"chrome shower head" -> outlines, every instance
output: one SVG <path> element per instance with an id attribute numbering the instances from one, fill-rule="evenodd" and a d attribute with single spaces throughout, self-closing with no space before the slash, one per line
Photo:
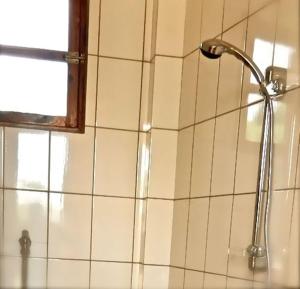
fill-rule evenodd
<path id="1" fill-rule="evenodd" d="M 255 77 L 260 86 L 261 91 L 265 96 L 267 93 L 266 85 L 264 76 L 258 67 L 250 57 L 241 50 L 233 45 L 229 43 L 219 39 L 210 39 L 205 41 L 200 45 L 200 49 L 203 55 L 211 59 L 217 59 L 221 57 L 223 53 L 227 53 L 234 56 L 240 60 L 247 66 L 251 69 L 251 71 Z"/>
<path id="2" fill-rule="evenodd" d="M 200 47 L 202 54 L 208 58 L 213 59 L 217 59 L 221 57 L 225 50 L 226 49 L 224 45 L 222 45 L 221 41 L 216 39 L 211 39 L 202 43 Z"/>

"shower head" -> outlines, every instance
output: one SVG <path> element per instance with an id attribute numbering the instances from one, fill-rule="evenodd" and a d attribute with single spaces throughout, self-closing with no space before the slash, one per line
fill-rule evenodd
<path id="1" fill-rule="evenodd" d="M 267 93 L 266 85 L 264 76 L 258 67 L 250 57 L 241 50 L 233 45 L 229 43 L 222 40 L 216 39 L 210 39 L 201 43 L 200 47 L 202 54 L 208 58 L 213 59 L 217 59 L 221 57 L 223 53 L 227 53 L 234 56 L 243 62 L 246 66 L 250 68 L 250 69 L 260 86 L 261 91 L 265 96 Z"/>

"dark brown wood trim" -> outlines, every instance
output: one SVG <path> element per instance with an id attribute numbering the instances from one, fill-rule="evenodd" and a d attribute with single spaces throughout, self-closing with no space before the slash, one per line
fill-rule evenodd
<path id="1" fill-rule="evenodd" d="M 85 56 L 86 60 L 77 64 L 68 64 L 69 71 L 68 76 L 67 117 L 62 117 L 14 112 L 0 112 L 0 125 L 5 126 L 11 126 L 53 130 L 84 133 L 85 127 L 85 110 L 86 94 L 87 72 L 88 36 L 88 30 L 89 0 L 70 0 L 69 37 L 69 51 L 67 52 L 42 49 L 10 46 L 0 45 L 0 54 L 30 58 L 35 59 L 55 61 L 65 62 L 65 56 L 68 52 L 78 52 L 80 56 Z"/>

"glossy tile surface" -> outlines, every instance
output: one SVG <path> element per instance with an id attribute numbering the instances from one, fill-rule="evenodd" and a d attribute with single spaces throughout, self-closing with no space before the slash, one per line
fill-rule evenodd
<path id="1" fill-rule="evenodd" d="M 132 197 L 135 195 L 136 164 L 137 160 L 137 147 L 138 133 L 118 130 L 97 129 L 96 136 L 95 180 L 95 194 L 100 195 L 123 196 Z"/>
<path id="2" fill-rule="evenodd" d="M 231 210 L 233 201 L 231 196 L 227 196 L 223 197 L 218 197 L 210 199 L 209 223 L 207 239 L 206 259 L 205 270 L 211 272 L 222 274 L 226 274 L 227 266 L 228 250 L 230 230 Z"/>
<path id="3" fill-rule="evenodd" d="M 79 288 L 87 288 L 89 285 L 89 266 L 90 266 L 88 261 L 61 260 L 48 260 L 48 278 L 47 276 L 48 283 L 48 288 Z"/>
<path id="4" fill-rule="evenodd" d="M 105 0 L 101 1 L 100 30 L 101 40 L 99 50 L 100 55 L 110 56 L 114 57 L 134 59 L 141 59 L 142 56 L 144 25 L 144 19 L 145 1 L 135 0 L 117 0 L 115 1 Z"/>
<path id="5" fill-rule="evenodd" d="M 91 197 L 80 195 L 70 195 L 54 193 L 50 193 L 49 214 L 49 247 L 48 249 L 49 257 L 56 258 L 85 259 L 89 259 L 90 249 L 90 240 L 91 228 L 90 224 L 91 220 Z"/>
<path id="6" fill-rule="evenodd" d="M 130 288 L 131 282 L 131 264 L 121 263 L 96 262 L 92 262 L 91 277 L 91 288 L 96 289 L 125 289 Z"/>
<path id="7" fill-rule="evenodd" d="M 206 243 L 208 223 L 209 198 L 202 198 L 200 199 L 194 199 L 190 201 L 189 221 L 188 228 L 187 250 L 186 255 L 186 268 L 202 271 L 204 270 L 205 257 Z"/>
<path id="8" fill-rule="evenodd" d="M 55 132 L 51 133 L 51 140 L 50 175 L 50 191 L 81 193 L 82 194 L 92 194 L 93 172 L 94 136 L 95 132 L 93 128 L 86 128 L 85 134 L 71 134 Z M 81 149 L 85 147 L 85 151 Z"/>
<path id="9" fill-rule="evenodd" d="M 199 62 L 199 52 L 197 49 L 196 51 L 184 58 L 183 65 L 182 75 L 181 94 L 180 105 L 179 124 L 179 128 L 183 128 L 188 126 L 194 123 L 195 115 L 195 111 L 197 88 L 198 62 Z"/>
<path id="10" fill-rule="evenodd" d="M 255 205 L 255 195 L 254 194 L 250 195 L 242 195 L 234 197 L 233 211 L 231 225 L 230 247 L 229 250 L 228 275 L 247 279 L 253 279 L 253 272 L 248 269 L 248 254 L 246 250 L 251 243 L 252 239 L 253 225 Z"/>
<path id="11" fill-rule="evenodd" d="M 176 0 L 165 0 L 159 2 L 158 8 L 157 29 L 156 54 L 161 55 L 179 56 L 183 56 L 184 35 L 185 13 L 186 1 Z M 169 12 L 171 8 L 172 13 Z"/>
<path id="12" fill-rule="evenodd" d="M 155 58 L 155 67 L 153 101 L 153 108 L 152 123 L 153 127 L 161 128 L 178 129 L 181 88 L 182 68 L 183 63 L 182 59 L 178 58 L 164 57 L 159 56 Z"/>
<path id="13" fill-rule="evenodd" d="M 132 257 L 132 244 L 134 220 L 134 200 L 130 199 L 120 198 L 96 197 L 94 200 L 92 248 L 92 258 L 95 260 L 122 261 L 131 261 Z"/>
<path id="14" fill-rule="evenodd" d="M 213 120 L 197 125 L 195 128 L 194 140 L 193 155 L 192 171 L 191 190 L 191 196 L 210 196 L 211 177 L 211 173 L 213 153 L 213 147 L 215 128 L 215 121 Z"/>
<path id="15" fill-rule="evenodd" d="M 189 196 L 190 187 L 191 169 L 192 156 L 193 144 L 193 129 L 194 128 L 190 127 L 179 132 L 178 136 L 177 153 L 176 169 L 175 192 L 175 198 L 183 198 Z"/>
<path id="16" fill-rule="evenodd" d="M 151 152 L 150 169 L 149 192 L 149 196 L 154 197 L 173 199 L 175 192 L 176 162 L 177 154 L 177 147 L 178 133 L 174 131 L 160 130 L 152 130 L 151 138 Z"/>
<path id="17" fill-rule="evenodd" d="M 219 88 L 218 89 L 217 114 L 219 114 L 230 111 L 239 107 L 241 100 L 242 83 L 243 71 L 243 63 L 231 55 L 226 54 L 222 56 L 220 63 Z M 231 29 L 227 32 L 223 34 L 223 40 L 231 43 L 243 51 L 244 51 L 247 26 L 247 21 L 244 21 L 239 24 Z M 235 2 L 239 1 L 244 3 L 245 1 L 234 0 Z"/>
<path id="18" fill-rule="evenodd" d="M 19 239 L 21 238 L 23 230 L 27 230 L 32 243 L 31 242 L 30 255 L 32 257 L 47 257 L 47 226 L 48 198 L 47 194 L 42 192 L 18 191 L 5 190 L 4 195 L 4 254 L 7 256 L 20 256 L 20 248 Z"/>
<path id="19" fill-rule="evenodd" d="M 1 257 L 0 262 L 1 266 L 1 273 L 2 273 L 0 281 L 0 288 L 22 288 L 22 277 L 21 266 L 22 262 L 21 258 L 17 257 Z M 46 260 L 44 259 L 33 258 L 28 260 L 28 268 L 27 285 L 31 288 L 46 288 Z"/>
<path id="20" fill-rule="evenodd" d="M 145 247 L 145 264 L 153 264 L 166 265 L 170 264 L 171 250 L 172 233 L 173 215 L 173 202 L 165 200 L 148 200 L 147 215 L 146 232 L 149 232 L 146 234 Z"/>
<path id="21" fill-rule="evenodd" d="M 48 170 L 49 148 L 49 133 L 46 131 L 31 130 L 14 128 L 5 128 L 5 158 L 6 160 L 4 166 L 5 178 L 4 182 L 6 187 L 11 188 L 33 189 L 40 190 L 46 190 L 48 187 Z"/>
<path id="22" fill-rule="evenodd" d="M 216 127 L 214 145 L 213 164 L 212 175 L 211 194 L 213 195 L 232 194 L 234 185 L 235 163 L 237 142 L 239 117 L 239 111 L 235 111 L 235 112 L 228 114 L 216 119 Z"/>
<path id="23" fill-rule="evenodd" d="M 138 125 L 140 104 L 141 72 L 142 66 L 140 62 L 135 61 L 131 61 L 100 57 L 99 60 L 98 88 L 97 111 L 97 126 L 125 129 L 138 130 Z"/>
<path id="24" fill-rule="evenodd" d="M 189 200 L 179 200 L 175 202 L 174 201 L 173 216 L 172 234 L 171 257 L 170 264 L 174 266 L 180 267 L 184 267 L 185 263 L 186 249 L 187 234 L 188 220 Z"/>

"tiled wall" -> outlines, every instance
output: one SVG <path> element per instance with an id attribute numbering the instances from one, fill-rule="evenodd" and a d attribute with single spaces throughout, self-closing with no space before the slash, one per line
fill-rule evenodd
<path id="1" fill-rule="evenodd" d="M 266 277 L 265 273 L 252 272 L 248 269 L 247 246 L 251 243 L 261 128 L 263 107 L 258 87 L 249 70 L 233 57 L 225 54 L 220 60 L 209 60 L 198 53 L 196 40 L 183 59 L 183 65 L 179 122 L 174 217 L 175 222 L 173 228 L 173 248 L 171 265 L 184 268 L 183 280 L 184 288 L 261 288 Z M 198 30 L 201 40 L 213 37 L 219 37 L 237 46 L 251 56 L 263 72 L 267 66 L 274 64 L 288 69 L 288 91 L 275 105 L 275 134 L 274 187 L 270 230 L 271 234 L 272 274 L 274 283 L 299 288 L 299 256 L 298 252 L 299 240 L 298 231 L 299 224 L 298 205 L 299 185 L 297 180 L 299 173 L 298 153 L 299 147 L 300 94 L 299 47 L 299 0 L 262 1 L 202 0 L 202 10 L 198 6 L 200 1 L 187 1 L 186 17 L 186 30 L 191 22 L 195 26 L 195 18 L 203 18 Z M 185 44 L 190 43 L 192 38 L 190 29 L 186 35 Z M 177 259 L 184 251 L 183 265 Z M 188 199 L 188 211 L 184 207 Z"/>
<path id="2" fill-rule="evenodd" d="M 288 66 L 289 93 L 276 105 L 274 194 L 272 228 L 274 271 L 278 282 L 284 281 L 291 286 L 297 284 L 298 220 L 298 197 L 300 186 L 300 172 L 297 162 L 299 135 L 300 100 L 299 48 L 299 5 L 297 0 L 266 1 L 261 0 L 90 0 L 90 29 L 86 133 L 82 135 L 10 128 L 1 128 L 2 163 L 0 173 L 1 178 L 0 213 L 3 233 L 0 284 L 0 288 L 21 287 L 21 263 L 18 240 L 23 229 L 28 229 L 32 240 L 31 257 L 29 261 L 29 283 L 31 287 L 66 288 L 124 288 L 145 289 L 240 288 L 259 287 L 264 276 L 249 272 L 245 250 L 251 239 L 255 187 L 262 116 L 261 98 L 248 70 L 232 57 L 224 55 L 220 61 L 212 61 L 202 57 L 197 49 L 201 40 L 217 36 L 233 43 L 249 53 L 263 70 L 271 64 Z"/>

